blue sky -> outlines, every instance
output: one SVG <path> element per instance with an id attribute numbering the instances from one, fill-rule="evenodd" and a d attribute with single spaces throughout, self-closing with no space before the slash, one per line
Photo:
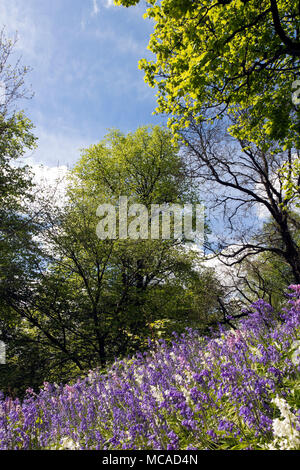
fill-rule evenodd
<path id="1" fill-rule="evenodd" d="M 16 58 L 21 55 L 23 64 L 33 68 L 27 77 L 27 85 L 32 85 L 34 98 L 21 104 L 36 127 L 35 132 L 39 139 L 39 147 L 29 158 L 34 163 L 42 163 L 48 166 L 71 165 L 80 157 L 79 149 L 100 141 L 110 128 L 115 127 L 124 132 L 133 131 L 140 125 L 149 124 L 161 124 L 165 121 L 162 116 L 152 116 L 155 105 L 155 91 L 143 82 L 143 72 L 138 69 L 138 60 L 143 57 L 151 57 L 147 47 L 152 28 L 151 22 L 142 18 L 146 7 L 142 4 L 132 8 L 117 7 L 113 5 L 113 0 L 0 0 L 0 24 L 5 25 L 8 36 L 18 31 L 18 41 L 16 51 Z"/>

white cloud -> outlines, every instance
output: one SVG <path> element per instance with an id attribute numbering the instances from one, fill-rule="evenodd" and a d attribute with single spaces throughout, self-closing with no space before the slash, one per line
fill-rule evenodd
<path id="1" fill-rule="evenodd" d="M 34 201 L 29 202 L 30 209 L 38 212 L 43 206 L 45 199 L 52 202 L 58 207 L 63 207 L 66 201 L 66 191 L 68 183 L 68 175 L 70 174 L 70 170 L 66 165 L 54 166 L 50 166 L 36 162 L 30 157 L 28 158 L 19 160 L 14 162 L 15 166 L 23 167 L 25 164 L 30 167 L 30 171 L 32 176 L 32 182 L 34 183 L 33 190 L 33 194 L 36 196 Z M 25 201 L 26 206 L 29 201 Z"/>
<path id="2" fill-rule="evenodd" d="M 5 27 L 6 32 L 9 36 L 13 36 L 17 31 L 19 36 L 18 48 L 22 49 L 26 47 L 30 50 L 34 49 L 34 44 L 36 40 L 36 29 L 32 21 L 29 17 L 25 8 L 22 16 L 20 13 L 20 4 L 16 1 L 12 0 L 11 2 L 0 2 L 0 12 L 1 22 Z M 26 35 L 22 33 L 27 33 Z"/>
<path id="3" fill-rule="evenodd" d="M 233 279 L 235 278 L 235 271 L 236 271 L 234 267 L 230 267 L 224 264 L 218 257 L 212 256 L 211 257 L 207 257 L 202 263 L 202 265 L 213 270 L 217 278 L 221 281 L 222 285 L 229 287 L 231 287 L 233 283 Z"/>
<path id="4" fill-rule="evenodd" d="M 64 165 L 59 166 L 55 167 L 33 163 L 31 167 L 34 175 L 33 181 L 37 186 L 38 190 L 42 192 L 46 191 L 53 198 L 55 198 L 57 205 L 63 206 L 65 199 L 66 194 L 67 178 L 69 171 L 68 167 Z"/>
<path id="5" fill-rule="evenodd" d="M 69 170 L 66 165 L 62 165 L 54 167 L 49 167 L 51 166 L 36 163 L 32 162 L 31 166 L 34 176 L 34 183 L 43 183 L 48 184 L 52 186 L 56 181 L 64 179 L 67 174 L 68 174 Z"/>
<path id="6" fill-rule="evenodd" d="M 52 45 L 52 39 L 49 26 L 49 18 L 45 15 L 40 14 L 38 19 L 36 16 L 35 12 L 31 5 L 19 0 L 0 1 L 0 12 L 1 24 L 5 26 L 6 34 L 10 37 L 17 35 L 18 40 L 15 48 L 16 52 L 20 52 L 26 56 L 26 61 L 29 57 L 32 66 L 36 60 L 40 63 L 50 59 L 50 52 Z"/>
<path id="7" fill-rule="evenodd" d="M 105 6 L 107 8 L 109 8 L 115 6 L 114 1 L 115 0 L 106 0 L 105 3 L 104 7 Z"/>
<path id="8" fill-rule="evenodd" d="M 35 134 L 38 138 L 37 145 L 39 146 L 33 151 L 26 155 L 26 163 L 45 164 L 52 166 L 60 167 L 61 165 L 72 166 L 80 157 L 80 150 L 83 148 L 89 147 L 93 142 L 89 139 L 79 135 L 78 136 L 74 130 L 68 128 L 59 130 L 55 129 L 49 131 L 41 127 L 36 127 Z"/>
<path id="9" fill-rule="evenodd" d="M 97 1 L 98 0 L 92 0 L 93 5 L 93 9 L 92 13 L 93 15 L 97 15 L 100 11 Z"/>

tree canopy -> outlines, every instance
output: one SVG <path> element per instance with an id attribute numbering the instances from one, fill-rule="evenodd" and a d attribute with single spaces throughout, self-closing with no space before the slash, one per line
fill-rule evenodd
<path id="1" fill-rule="evenodd" d="M 98 143 L 82 151 L 82 156 L 70 174 L 65 201 L 57 203 L 45 194 L 40 196 L 39 227 L 39 249 L 29 261 L 30 270 L 21 265 L 17 284 L 3 285 L 2 294 L 3 304 L 13 320 L 11 330 L 10 347 L 11 383 L 19 387 L 20 375 L 27 376 L 25 360 L 37 371 L 30 369 L 31 383 L 40 382 L 42 376 L 52 380 L 66 379 L 78 375 L 81 371 L 99 366 L 104 367 L 112 360 L 147 346 L 147 338 L 182 330 L 191 324 L 204 331 L 211 324 L 227 320 L 220 312 L 218 298 L 224 294 L 212 271 L 201 266 L 198 254 L 186 249 L 183 242 L 176 239 L 99 239 L 95 230 L 99 221 L 96 211 L 99 204 L 108 202 L 117 207 L 119 196 L 126 196 L 131 203 L 141 203 L 147 206 L 153 203 L 183 203 L 191 192 L 191 184 L 184 170 L 180 155 L 169 131 L 163 128 L 146 126 L 126 135 L 115 129 Z M 207 287 L 212 293 L 208 298 Z"/>
<path id="2" fill-rule="evenodd" d="M 7 271 L 13 261 L 17 259 L 20 252 L 24 247 L 24 239 L 29 230 L 30 225 L 26 215 L 25 201 L 32 199 L 32 176 L 29 171 L 29 167 L 21 164 L 19 159 L 29 150 L 34 148 L 35 138 L 32 132 L 33 125 L 21 110 L 14 109 L 19 98 L 27 96 L 23 86 L 24 78 L 27 72 L 27 68 L 20 68 L 18 63 L 14 68 L 10 63 L 15 42 L 7 38 L 2 30 L 0 34 L 0 82 L 1 86 L 0 117 L 0 269 L 0 280 L 7 277 Z"/>
<path id="3" fill-rule="evenodd" d="M 151 87 L 157 87 L 157 112 L 171 115 L 170 124 L 174 131 L 189 125 L 190 116 L 199 121 L 227 116 L 232 121 L 230 131 L 233 135 L 249 139 L 256 143 L 268 140 L 275 140 L 289 148 L 299 145 L 299 137 L 300 127 L 299 108 L 293 101 L 292 97 L 300 69 L 300 52 L 299 23 L 300 19 L 299 2 L 292 0 L 201 0 L 197 1 L 185 0 L 150 0 L 146 16 L 154 21 L 154 30 L 148 46 L 155 56 L 155 60 L 142 59 L 139 67 L 145 71 L 145 80 Z M 136 4 L 140 0 L 116 0 L 117 4 L 128 6 Z"/>

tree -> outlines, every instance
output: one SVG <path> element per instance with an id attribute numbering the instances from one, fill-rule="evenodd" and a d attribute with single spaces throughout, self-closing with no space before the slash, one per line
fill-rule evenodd
<path id="1" fill-rule="evenodd" d="M 1 86 L 0 115 L 0 279 L 5 278 L 12 265 L 16 266 L 15 262 L 21 254 L 21 250 L 25 248 L 30 237 L 30 232 L 32 225 L 25 206 L 25 202 L 32 201 L 33 196 L 32 191 L 33 185 L 29 167 L 20 164 L 20 157 L 35 146 L 35 138 L 32 132 L 33 125 L 25 115 L 14 107 L 17 99 L 28 97 L 27 91 L 24 87 L 24 78 L 28 70 L 26 67 L 21 68 L 19 62 L 14 66 L 10 63 L 16 42 L 6 38 L 4 29 L 0 33 L 0 82 Z"/>
<path id="2" fill-rule="evenodd" d="M 26 206 L 33 200 L 33 186 L 32 179 L 29 168 L 25 166 L 18 166 L 17 160 L 24 155 L 25 151 L 33 148 L 35 140 L 31 132 L 32 125 L 26 117 L 19 113 L 6 118 L 0 114 L 0 274 L 0 280 L 3 275 L 7 282 L 8 273 L 12 271 L 13 265 L 17 271 L 20 266 L 20 258 L 26 247 L 28 248 L 31 241 L 34 228 L 34 224 L 32 219 Z"/>
<path id="3" fill-rule="evenodd" d="M 286 196 L 291 204 L 298 208 L 300 207 L 300 158 L 296 158 L 296 154 L 292 157 L 294 158 L 290 158 L 285 162 L 280 170 L 280 174 L 282 178 L 283 182 L 283 189 L 285 190 Z"/>
<path id="4" fill-rule="evenodd" d="M 208 126 L 190 122 L 190 128 L 180 132 L 187 145 L 186 156 L 189 162 L 189 173 L 201 184 L 206 196 L 206 204 L 214 211 L 220 210 L 219 217 L 224 217 L 220 237 L 215 231 L 216 239 L 212 248 L 225 263 L 231 265 L 238 265 L 246 258 L 263 253 L 273 253 L 289 265 L 295 282 L 300 283 L 300 252 L 298 235 L 299 227 L 299 217 L 295 214 L 293 200 L 285 189 L 285 175 L 281 172 L 283 164 L 287 161 L 292 161 L 292 151 L 277 151 L 273 149 L 267 150 L 253 144 L 245 139 L 237 141 L 228 135 L 222 124 Z M 264 210 L 263 219 L 270 221 L 269 225 L 265 225 L 263 233 L 259 221 L 258 212 Z"/>
<path id="5" fill-rule="evenodd" d="M 299 27 L 300 15 L 299 2 L 291 0 L 205 0 L 199 1 L 185 0 L 150 0 L 146 16 L 154 21 L 154 30 L 148 46 L 155 56 L 155 60 L 140 60 L 140 66 L 145 72 L 145 80 L 151 87 L 158 87 L 157 112 L 171 115 L 170 124 L 175 132 L 189 125 L 189 118 L 200 121 L 226 117 L 232 135 L 242 138 L 246 138 L 257 144 L 269 140 L 277 141 L 280 146 L 284 144 L 286 148 L 299 147 L 299 134 L 300 124 L 299 106 L 293 102 L 292 95 L 300 89 L 300 44 Z M 140 0 L 116 0 L 117 4 L 128 6 L 136 4 Z M 235 123 L 229 122 L 233 116 Z"/>
<path id="6" fill-rule="evenodd" d="M 141 126 L 135 132 L 124 135 L 118 130 L 113 130 L 98 144 L 87 149 L 74 169 L 74 178 L 82 184 L 77 184 L 79 193 L 82 189 L 102 202 L 101 196 L 105 196 L 109 201 L 116 200 L 121 196 L 126 195 L 133 202 L 140 202 L 148 207 L 152 203 L 183 203 L 187 201 L 192 202 L 195 198 L 191 184 L 184 173 L 182 160 L 179 155 L 179 146 L 172 141 L 170 132 L 158 126 Z"/>
<path id="7" fill-rule="evenodd" d="M 29 167 L 21 163 L 20 158 L 29 150 L 33 149 L 35 145 L 35 138 L 32 132 L 33 125 L 17 107 L 18 99 L 30 97 L 24 85 L 25 76 L 28 71 L 28 67 L 21 67 L 19 61 L 13 66 L 12 57 L 16 41 L 7 38 L 3 29 L 0 33 L 0 339 L 6 343 L 8 365 L 4 366 L 1 375 L 1 388 L 4 382 L 11 383 L 15 380 L 21 384 L 23 374 L 17 375 L 15 370 L 20 370 L 21 363 L 26 364 L 23 370 L 27 374 L 26 369 L 28 362 L 29 351 L 21 358 L 14 355 L 16 346 L 19 352 L 25 349 L 29 338 L 28 334 L 21 332 L 21 320 L 6 302 L 6 291 L 11 288 L 18 289 L 26 278 L 26 273 L 34 271 L 34 260 L 37 254 L 34 238 L 38 230 L 33 213 L 30 207 L 34 199 L 33 182 Z"/>
<path id="8" fill-rule="evenodd" d="M 286 294 L 285 296 L 286 286 L 294 283 L 294 276 L 290 265 L 284 257 L 273 251 L 266 250 L 260 253 L 246 257 L 236 268 L 233 283 L 235 289 L 248 304 L 254 302 L 258 298 L 264 299 L 278 311 L 279 311 L 286 301 Z M 284 246 L 278 235 L 278 232 L 275 221 L 269 218 L 264 223 L 255 240 L 257 242 L 263 242 L 267 248 L 274 246 L 284 250 Z M 300 247 L 300 234 L 299 227 L 290 226 L 291 231 L 296 245 Z M 294 213 L 293 218 L 299 221 L 299 214 Z"/>
<path id="9" fill-rule="evenodd" d="M 185 327 L 193 325 L 204 329 L 209 321 L 216 321 L 219 312 L 217 298 L 223 294 L 211 271 L 195 266 L 198 256 L 181 242 L 173 238 L 165 240 L 157 239 L 99 239 L 95 231 L 99 220 L 96 214 L 98 204 L 110 202 L 117 206 L 120 195 L 126 196 L 131 203 L 144 203 L 147 207 L 153 203 L 170 202 L 184 203 L 193 192 L 189 179 L 185 175 L 182 160 L 169 132 L 156 126 L 139 128 L 136 132 L 125 135 L 117 130 L 112 131 L 99 143 L 83 151 L 81 158 L 70 174 L 66 202 L 62 205 L 57 205 L 47 198 L 41 201 L 40 224 L 40 240 L 44 256 L 33 261 L 39 266 L 31 271 L 24 272 L 16 286 L 10 284 L 5 291 L 5 305 L 21 318 L 23 328 L 30 332 L 30 337 L 39 355 L 41 367 L 48 366 L 44 376 L 56 380 L 67 379 L 95 366 L 105 367 L 111 360 L 145 347 L 148 337 L 155 337 L 161 332 L 167 334 L 172 330 L 182 331 Z"/>

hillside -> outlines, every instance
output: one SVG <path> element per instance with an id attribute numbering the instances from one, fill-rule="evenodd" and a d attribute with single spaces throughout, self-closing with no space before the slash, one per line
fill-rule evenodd
<path id="1" fill-rule="evenodd" d="M 131 359 L 115 362 L 105 376 L 93 370 L 84 378 L 71 385 L 45 384 L 38 394 L 29 389 L 24 402 L 2 397 L 0 405 L 0 449 L 164 449 L 168 450 L 191 449 L 300 449 L 300 409 L 299 355 L 300 351 L 300 285 L 292 285 L 290 291 L 287 307 L 278 316 L 268 304 L 260 300 L 253 304 L 248 316 L 242 320 L 237 330 L 221 330 L 214 338 L 202 338 L 192 330 L 168 343 L 162 340 L 158 343 L 152 343 L 147 353 L 137 355 Z"/>

